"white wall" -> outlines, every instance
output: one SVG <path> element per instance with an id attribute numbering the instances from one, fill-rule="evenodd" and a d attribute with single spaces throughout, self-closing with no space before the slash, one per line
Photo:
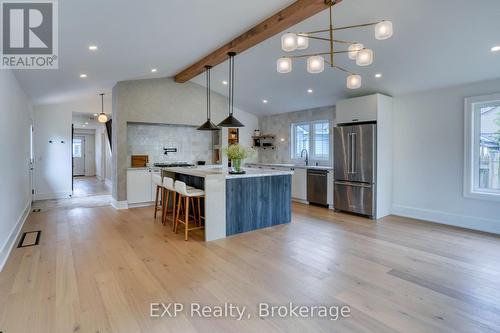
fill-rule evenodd
<path id="1" fill-rule="evenodd" d="M 113 165 L 113 198 L 119 202 L 126 201 L 126 170 L 129 165 L 127 157 L 127 122 L 143 123 L 169 124 L 199 126 L 206 121 L 206 88 L 191 82 L 181 84 L 177 83 L 171 78 L 161 78 L 159 79 L 151 79 L 124 81 L 118 82 L 113 89 L 113 127 L 112 131 L 113 147 L 112 161 Z M 251 147 L 252 142 L 251 138 L 253 131 L 258 125 L 258 120 L 256 116 L 235 108 L 235 117 L 247 126 L 240 130 L 240 144 Z M 228 98 L 216 93 L 212 93 L 212 121 L 216 124 L 227 117 L 228 107 Z M 223 134 L 223 142 L 227 142 L 227 128 Z"/>
<path id="2" fill-rule="evenodd" d="M 0 188 L 0 270 L 1 270 L 15 241 L 30 208 L 31 200 L 31 189 L 29 173 L 30 149 L 30 126 L 32 122 L 32 109 L 29 99 L 23 91 L 13 73 L 9 70 L 0 70 L 0 154 L 3 158 L 0 168 L 0 173 L 2 177 L 2 184 Z"/>
<path id="3" fill-rule="evenodd" d="M 72 151 L 71 132 L 72 114 L 63 108 L 54 107 L 50 106 L 36 106 L 34 112 L 35 140 L 35 199 L 40 200 L 60 198 L 68 198 L 72 193 Z"/>
<path id="4" fill-rule="evenodd" d="M 446 88 L 442 89 L 415 93 L 396 97 L 394 102 L 394 196 L 393 213 L 400 215 L 485 231 L 500 233 L 500 203 L 463 197 L 464 150 L 464 97 L 500 93 L 500 80 L 495 80 Z"/>
<path id="5" fill-rule="evenodd" d="M 62 198 L 71 196 L 72 168 L 71 129 L 73 119 L 73 113 L 86 113 L 90 115 L 94 113 L 99 113 L 101 107 L 100 98 L 96 93 L 95 96 L 90 96 L 65 103 L 34 106 L 35 136 L 36 145 L 35 188 L 35 200 Z M 106 94 L 104 98 L 104 108 L 106 113 L 111 113 L 111 94 Z M 61 138 L 57 141 L 49 147 L 47 141 L 57 137 Z M 65 142 L 65 145 L 60 144 L 61 139 Z"/>

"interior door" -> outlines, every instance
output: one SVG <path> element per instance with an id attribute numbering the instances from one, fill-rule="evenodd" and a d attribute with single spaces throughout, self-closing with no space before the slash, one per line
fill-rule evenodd
<path id="1" fill-rule="evenodd" d="M 74 136 L 72 145 L 73 155 L 73 176 L 85 176 L 85 136 Z"/>

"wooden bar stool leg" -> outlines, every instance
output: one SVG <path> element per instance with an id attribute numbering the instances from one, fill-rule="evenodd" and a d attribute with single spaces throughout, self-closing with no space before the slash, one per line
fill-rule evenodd
<path id="1" fill-rule="evenodd" d="M 190 202 L 193 215 L 192 214 L 195 225 L 199 224 L 198 223 L 196 215 L 196 208 L 194 202 L 194 198 L 190 197 Z"/>
<path id="2" fill-rule="evenodd" d="M 185 237 L 185 241 L 189 240 L 188 239 L 189 220 L 189 197 L 186 196 L 185 203 Z"/>
<path id="3" fill-rule="evenodd" d="M 177 214 L 175 215 L 176 217 L 174 221 L 175 221 L 174 226 L 174 232 L 177 233 L 178 231 L 178 222 L 180 218 L 180 213 L 181 211 L 182 201 L 180 197 L 178 198 L 177 209 Z M 175 209 L 174 210 L 175 212 Z"/>
<path id="4" fill-rule="evenodd" d="M 154 217 L 156 220 L 157 215 L 158 205 L 159 189 L 160 190 L 159 186 L 156 186 L 156 194 L 154 212 Z"/>
<path id="5" fill-rule="evenodd" d="M 162 224 L 165 225 L 166 223 L 166 219 L 168 208 L 169 197 L 170 193 L 169 193 L 170 191 L 164 188 L 163 190 L 165 194 L 165 201 L 162 207 Z"/>
<path id="6" fill-rule="evenodd" d="M 198 208 L 198 216 L 199 226 L 203 225 L 202 224 L 201 213 L 201 202 L 200 197 L 197 198 Z"/>
<path id="7" fill-rule="evenodd" d="M 174 224 L 175 226 L 176 218 L 176 202 L 178 193 L 177 192 L 173 192 L 173 203 L 172 216 Z"/>

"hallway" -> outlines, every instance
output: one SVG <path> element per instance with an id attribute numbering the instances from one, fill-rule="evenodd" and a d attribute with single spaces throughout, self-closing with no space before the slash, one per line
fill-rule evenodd
<path id="1" fill-rule="evenodd" d="M 73 177 L 74 184 L 73 193 L 73 198 L 80 197 L 86 197 L 90 196 L 111 194 L 111 189 L 109 185 L 102 181 L 97 179 L 96 177 Z"/>

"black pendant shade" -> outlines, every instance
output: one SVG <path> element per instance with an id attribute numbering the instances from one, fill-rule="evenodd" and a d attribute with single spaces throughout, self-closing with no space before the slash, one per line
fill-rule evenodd
<path id="1" fill-rule="evenodd" d="M 217 125 L 223 127 L 244 127 L 244 125 L 233 116 L 234 110 L 234 58 L 237 53 L 231 52 L 228 53 L 229 59 L 229 85 L 228 83 L 229 89 L 229 116 Z"/>
<path id="2" fill-rule="evenodd" d="M 230 115 L 221 122 L 218 125 L 218 126 L 223 127 L 245 127 L 245 125 L 243 124 L 232 115 Z"/>
<path id="3" fill-rule="evenodd" d="M 220 128 L 213 123 L 210 119 L 207 119 L 207 121 L 201 125 L 201 126 L 196 129 L 200 130 L 204 130 L 211 131 L 220 130 Z"/>
<path id="4" fill-rule="evenodd" d="M 220 128 L 215 125 L 210 119 L 211 115 L 211 88 L 210 90 L 211 82 L 210 74 L 211 70 L 211 66 L 206 66 L 206 75 L 207 97 L 207 121 L 197 128 L 199 130 L 203 130 L 210 131 L 219 130 Z"/>

